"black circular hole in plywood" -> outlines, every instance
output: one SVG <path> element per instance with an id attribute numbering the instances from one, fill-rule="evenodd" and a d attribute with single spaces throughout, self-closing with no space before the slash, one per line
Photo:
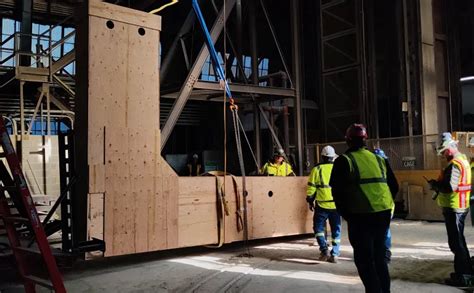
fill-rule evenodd
<path id="1" fill-rule="evenodd" d="M 143 36 L 144 34 L 145 36 L 145 29 L 143 28 L 139 28 L 138 31 L 139 35 Z"/>
<path id="2" fill-rule="evenodd" d="M 273 195 L 273 191 L 269 191 L 268 194 L 269 197 L 272 197 Z"/>
<path id="3" fill-rule="evenodd" d="M 114 22 L 110 20 L 109 19 L 106 23 L 107 28 L 112 29 L 114 28 Z"/>

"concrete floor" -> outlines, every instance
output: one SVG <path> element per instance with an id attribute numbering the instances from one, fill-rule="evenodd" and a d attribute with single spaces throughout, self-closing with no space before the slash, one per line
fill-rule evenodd
<path id="1" fill-rule="evenodd" d="M 311 238 L 295 238 L 253 242 L 250 247 L 251 258 L 238 256 L 246 251 L 241 244 L 228 246 L 220 249 L 190 249 L 118 258 L 82 263 L 73 270 L 65 274 L 66 286 L 69 292 L 273 292 L 365 292 L 352 259 L 352 250 L 348 242 L 347 235 L 344 230 L 342 241 L 342 253 L 338 264 L 317 261 L 318 252 Z M 448 247 L 444 224 L 396 220 L 392 223 L 393 243 L 393 258 L 390 268 L 392 279 L 392 292 L 463 292 L 457 289 L 443 285 L 443 281 L 453 269 L 452 262 L 453 257 Z M 474 252 L 474 229 L 469 225 L 466 229 L 466 239 L 471 248 Z M 0 292 L 18 292 L 18 286 L 0 286 Z"/>

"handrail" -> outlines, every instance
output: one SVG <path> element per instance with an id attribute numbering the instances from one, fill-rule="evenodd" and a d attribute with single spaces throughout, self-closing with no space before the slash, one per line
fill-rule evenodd
<path id="1" fill-rule="evenodd" d="M 74 90 L 73 90 L 57 76 L 54 73 L 52 76 L 55 82 L 56 81 L 70 96 L 75 97 L 75 93 Z"/>
<path id="2" fill-rule="evenodd" d="M 0 85 L 0 88 L 2 88 L 9 84 L 11 82 L 16 79 L 16 76 L 13 76 L 13 77 L 4 83 L 5 84 Z"/>
<path id="3" fill-rule="evenodd" d="M 68 34 L 51 46 L 51 51 L 55 49 L 60 45 L 61 45 L 72 36 L 76 34 L 75 30 L 74 32 L 73 30 L 72 32 Z"/>

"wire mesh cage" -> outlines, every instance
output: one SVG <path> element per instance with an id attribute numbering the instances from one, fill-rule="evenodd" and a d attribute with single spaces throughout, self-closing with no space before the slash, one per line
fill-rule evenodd
<path id="1" fill-rule="evenodd" d="M 433 170 L 442 168 L 445 163 L 443 158 L 437 155 L 436 151 L 439 135 L 436 134 L 432 135 L 425 135 L 405 137 L 374 139 L 367 140 L 367 147 L 371 150 L 378 148 L 382 149 L 388 157 L 393 170 Z M 332 143 L 307 145 L 307 169 L 309 169 L 320 161 L 320 154 L 323 147 L 330 145 L 334 147 L 337 154 L 343 154 L 347 149 L 347 144 L 344 142 L 336 142 Z M 473 143 L 471 148 L 466 147 L 459 149 L 469 157 L 474 155 L 474 133 L 469 137 L 473 139 Z"/>

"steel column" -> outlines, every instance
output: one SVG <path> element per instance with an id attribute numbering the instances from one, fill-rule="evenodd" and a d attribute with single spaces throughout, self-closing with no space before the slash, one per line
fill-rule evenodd
<path id="1" fill-rule="evenodd" d="M 292 46 L 293 68 L 293 74 L 295 93 L 295 121 L 295 133 L 296 135 L 295 140 L 295 144 L 297 152 L 298 171 L 298 175 L 303 175 L 303 145 L 302 124 L 301 81 L 301 61 L 300 57 L 301 49 L 300 39 L 299 20 L 299 13 L 300 11 L 299 0 L 291 0 L 291 12 L 292 40 Z"/>
<path id="2" fill-rule="evenodd" d="M 252 83 L 257 87 L 259 82 L 258 71 L 258 54 L 257 50 L 256 17 L 256 5 L 255 1 L 249 1 L 249 32 L 251 52 L 252 78 Z M 254 150 L 256 157 L 258 165 L 261 166 L 262 159 L 261 152 L 261 143 L 260 120 L 260 114 L 258 110 L 258 102 L 255 101 L 254 104 L 253 115 L 254 113 Z"/>
<path id="3" fill-rule="evenodd" d="M 243 45 L 242 36 L 242 0 L 237 0 L 236 3 L 236 37 L 237 41 L 236 52 L 236 57 L 238 61 L 238 62 L 242 62 L 242 43 Z M 240 81 L 242 77 L 241 74 L 245 74 L 238 71 L 236 73 L 236 79 Z M 253 1 L 249 2 L 253 3 Z M 253 4 L 249 5 L 253 6 Z"/>
<path id="4" fill-rule="evenodd" d="M 32 16 L 33 0 L 22 0 L 17 2 L 19 6 L 21 24 L 20 29 L 21 34 L 19 47 L 21 52 L 30 52 L 32 43 L 31 37 L 32 29 Z M 20 61 L 20 66 L 31 66 L 31 56 L 21 56 Z"/>
<path id="5" fill-rule="evenodd" d="M 407 0 L 403 0 L 402 4 L 403 8 L 403 20 L 404 50 L 405 54 L 404 55 L 405 66 L 406 90 L 407 113 L 408 127 L 408 135 L 413 137 L 413 127 L 412 104 L 412 95 L 410 75 L 410 57 L 411 59 L 409 43 L 408 22 L 408 13 Z"/>

